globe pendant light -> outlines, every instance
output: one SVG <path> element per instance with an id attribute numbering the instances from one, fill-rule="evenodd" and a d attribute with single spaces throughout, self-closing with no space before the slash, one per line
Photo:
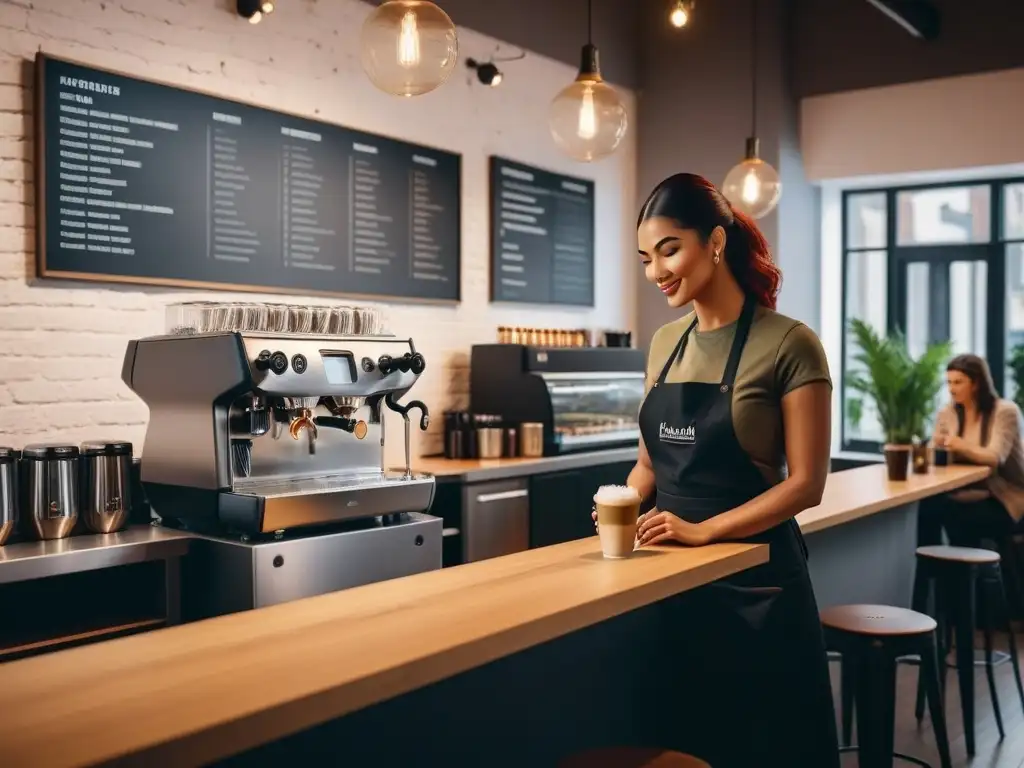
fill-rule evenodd
<path id="1" fill-rule="evenodd" d="M 591 162 L 613 154 L 626 134 L 628 119 L 626 109 L 614 88 L 605 83 L 600 73 L 598 49 L 592 44 L 592 0 L 588 0 L 588 42 L 581 50 L 581 64 L 575 81 L 558 93 L 551 103 L 549 110 L 549 127 L 554 141 L 565 154 L 578 161 Z"/>
<path id="2" fill-rule="evenodd" d="M 778 172 L 769 164 L 759 157 L 759 142 L 756 129 L 757 99 L 757 1 L 752 0 L 752 13 L 751 17 L 752 33 L 751 55 L 752 67 L 752 135 L 747 139 L 745 158 L 728 172 L 722 185 L 722 193 L 734 207 L 755 219 L 765 216 L 777 206 L 782 192 L 782 186 Z"/>
<path id="3" fill-rule="evenodd" d="M 387 0 L 371 12 L 363 24 L 360 43 L 360 56 L 363 69 L 373 84 L 384 92 L 406 97 L 421 95 L 435 89 L 445 82 L 455 68 L 458 52 L 457 30 L 446 12 L 429 0 Z"/>

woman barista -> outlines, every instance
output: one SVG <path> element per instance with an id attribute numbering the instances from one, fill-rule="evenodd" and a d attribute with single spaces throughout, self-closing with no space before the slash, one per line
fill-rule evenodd
<path id="1" fill-rule="evenodd" d="M 640 412 L 641 441 L 638 460 L 627 481 L 656 506 L 638 522 L 639 545 L 675 543 L 692 547 L 722 541 L 769 542 L 770 562 L 708 586 L 679 604 L 666 649 L 678 649 L 686 675 L 699 675 L 679 697 L 687 702 L 671 726 L 684 743 L 678 744 L 718 768 L 773 766 L 792 768 L 831 768 L 840 766 L 832 695 L 818 611 L 806 565 L 806 552 L 794 515 L 820 502 L 829 466 L 832 383 L 819 338 L 807 327 L 774 311 L 781 277 L 764 238 L 751 219 L 734 210 L 712 183 L 696 175 L 679 174 L 660 182 L 642 207 L 638 223 L 639 252 L 647 280 L 657 285 L 673 310 L 692 304 L 692 311 L 658 330 L 651 343 L 646 397 Z"/>

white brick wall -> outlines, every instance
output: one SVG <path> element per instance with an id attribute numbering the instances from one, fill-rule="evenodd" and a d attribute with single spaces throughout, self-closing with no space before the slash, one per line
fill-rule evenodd
<path id="1" fill-rule="evenodd" d="M 32 284 L 34 257 L 32 59 L 37 50 L 87 63 L 463 153 L 462 302 L 456 308 L 387 304 L 392 330 L 412 336 L 428 359 L 428 370 L 413 391 L 436 412 L 467 405 L 469 345 L 494 339 L 497 325 L 611 328 L 632 327 L 635 314 L 635 130 L 614 158 L 585 167 L 559 156 L 546 130 L 546 111 L 552 95 L 575 75 L 571 68 L 536 55 L 506 65 L 506 80 L 498 90 L 482 88 L 462 65 L 439 91 L 407 101 L 377 92 L 360 71 L 357 34 L 369 6 L 354 0 L 280 0 L 276 14 L 255 27 L 233 15 L 234 2 L 217 0 L 0 0 L 0 443 L 18 447 L 31 441 L 112 436 L 132 440 L 140 454 L 148 410 L 119 379 L 126 340 L 163 331 L 163 306 L 171 301 L 211 297 L 229 299 L 242 296 L 52 282 Z M 597 307 L 593 310 L 498 306 L 489 304 L 487 155 L 496 154 L 597 180 Z M 460 32 L 460 58 L 488 58 L 498 42 L 466 30 Z M 419 455 L 440 451 L 440 417 L 416 447 Z M 390 460 L 401 461 L 400 439 L 390 443 Z M 267 296 L 267 300 L 306 300 Z"/>

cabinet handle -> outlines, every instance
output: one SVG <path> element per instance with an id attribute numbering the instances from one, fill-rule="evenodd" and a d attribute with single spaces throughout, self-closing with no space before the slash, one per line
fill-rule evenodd
<path id="1" fill-rule="evenodd" d="M 528 489 L 517 489 L 508 491 L 485 494 L 481 494 L 476 497 L 477 503 L 484 503 L 503 500 L 528 497 Z"/>

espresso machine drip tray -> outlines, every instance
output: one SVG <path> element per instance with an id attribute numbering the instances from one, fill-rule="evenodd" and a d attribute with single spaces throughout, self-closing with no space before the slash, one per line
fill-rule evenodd
<path id="1" fill-rule="evenodd" d="M 385 516 L 406 512 L 415 512 L 431 508 L 435 486 L 433 476 L 401 472 L 368 473 L 370 474 L 312 478 L 268 479 L 236 485 L 236 491 L 219 494 L 219 519 L 230 528 L 244 533 L 259 534 L 311 526 L 321 526 L 360 518 Z"/>

